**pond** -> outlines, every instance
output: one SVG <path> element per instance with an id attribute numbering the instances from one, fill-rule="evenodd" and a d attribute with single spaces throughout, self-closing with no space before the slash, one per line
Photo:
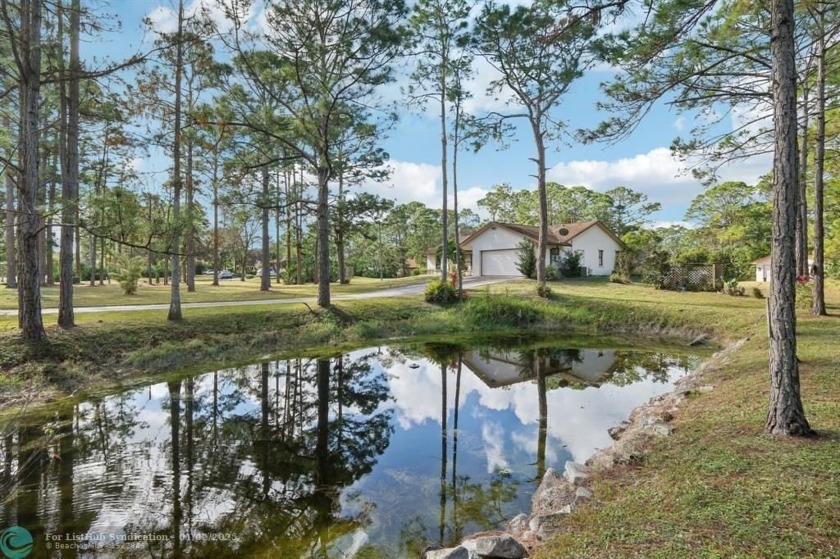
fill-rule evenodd
<path id="1" fill-rule="evenodd" d="M 471 532 L 496 528 L 518 512 L 527 512 L 536 484 L 548 466 L 560 470 L 568 459 L 583 462 L 598 448 L 611 444 L 607 429 L 625 419 L 634 407 L 671 388 L 673 382 L 696 365 L 699 358 L 678 346 L 645 348 L 641 342 L 619 343 L 595 340 L 523 341 L 509 339 L 478 343 L 436 343 L 374 347 L 331 357 L 260 361 L 252 365 L 171 379 L 17 418 L 6 426 L 0 445 L 3 460 L 0 552 L 33 542 L 30 557 L 152 557 L 415 558 L 426 545 L 454 543 Z"/>

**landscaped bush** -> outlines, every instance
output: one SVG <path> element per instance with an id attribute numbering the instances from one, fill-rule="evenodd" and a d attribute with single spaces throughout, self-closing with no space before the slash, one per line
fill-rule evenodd
<path id="1" fill-rule="evenodd" d="M 560 272 L 563 277 L 581 277 L 581 269 L 582 253 L 570 251 L 565 253 L 560 262 Z"/>
<path id="2" fill-rule="evenodd" d="M 519 262 L 517 266 L 518 271 L 525 277 L 533 279 L 536 277 L 537 259 L 533 245 L 530 241 L 524 240 L 519 243 Z"/>
<path id="3" fill-rule="evenodd" d="M 752 293 L 753 297 L 760 299 L 764 299 L 764 295 L 760 288 L 756 286 L 755 285 L 752 289 Z"/>
<path id="4" fill-rule="evenodd" d="M 625 278 L 621 273 L 617 272 L 612 272 L 609 277 L 609 282 L 613 283 L 626 284 L 630 283 L 629 278 Z"/>
<path id="5" fill-rule="evenodd" d="M 551 298 L 552 292 L 551 288 L 547 285 L 537 285 L 536 292 L 539 297 L 547 299 Z"/>
<path id="6" fill-rule="evenodd" d="M 457 288 L 452 282 L 437 280 L 428 284 L 425 290 L 424 296 L 426 302 L 441 304 L 448 304 L 457 301 Z"/>

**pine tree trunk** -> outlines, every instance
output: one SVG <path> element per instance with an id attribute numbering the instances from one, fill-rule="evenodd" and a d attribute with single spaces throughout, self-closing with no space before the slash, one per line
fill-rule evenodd
<path id="1" fill-rule="evenodd" d="M 546 184 L 546 152 L 543 134 L 539 127 L 540 117 L 535 117 L 531 123 L 537 151 L 537 156 L 536 160 L 537 168 L 539 211 L 539 236 L 538 240 L 537 277 L 538 288 L 544 288 L 546 284 L 546 263 L 545 258 L 547 247 L 548 223 L 548 208 Z"/>
<path id="2" fill-rule="evenodd" d="M 5 236 L 6 258 L 7 267 L 6 274 L 6 288 L 17 288 L 17 257 L 15 227 L 16 220 L 15 203 L 16 198 L 15 193 L 15 187 L 11 167 L 7 167 L 5 171 L 5 187 L 6 191 L 5 206 Z M 7 130 L 11 127 L 8 115 L 4 120 L 4 125 Z M 10 147 L 5 154 L 10 157 L 12 151 Z"/>
<path id="3" fill-rule="evenodd" d="M 441 263 L 441 278 L 443 282 L 447 282 L 448 262 L 448 252 L 449 248 L 448 239 L 448 165 L 447 161 L 448 151 L 446 118 L 447 114 L 446 107 L 446 77 L 445 69 L 442 63 L 439 70 L 440 74 L 439 88 L 441 88 L 440 95 L 440 113 L 439 115 L 441 127 L 441 172 L 442 194 L 442 240 Z"/>
<path id="4" fill-rule="evenodd" d="M 188 292 L 196 292 L 195 277 L 195 230 L 194 226 L 195 210 L 195 197 L 193 177 L 193 144 L 192 140 L 187 140 L 187 150 L 185 179 L 187 211 L 187 220 L 185 226 L 185 233 L 186 239 L 185 246 L 186 250 L 185 265 L 185 281 Z"/>
<path id="5" fill-rule="evenodd" d="M 824 276 L 824 174 L 826 126 L 825 122 L 826 102 L 825 88 L 826 84 L 825 21 L 824 7 L 820 2 L 817 8 L 820 12 L 818 16 L 819 20 L 816 57 L 817 61 L 817 80 L 816 135 L 814 160 L 815 164 L 814 199 L 814 263 L 811 271 L 813 276 L 813 314 L 817 316 L 827 315 L 825 301 Z"/>
<path id="6" fill-rule="evenodd" d="M 62 83 L 62 127 L 65 131 L 62 145 L 64 152 L 62 156 L 62 220 L 60 250 L 60 287 L 58 325 L 63 328 L 75 327 L 73 304 L 73 253 L 74 235 L 78 240 L 78 232 L 76 218 L 78 214 L 79 173 L 79 110 L 80 90 L 79 77 L 80 67 L 79 44 L 80 22 L 80 0 L 73 0 L 71 4 L 70 25 L 71 30 L 70 47 L 70 79 L 66 86 Z M 64 89 L 68 89 L 66 99 Z M 80 247 L 76 246 L 77 254 Z"/>
<path id="7" fill-rule="evenodd" d="M 212 286 L 219 286 L 220 259 L 219 252 L 219 210 L 218 187 L 218 171 L 219 167 L 218 160 L 214 160 L 213 167 L 213 179 L 212 183 L 213 193 L 213 278 Z"/>
<path id="8" fill-rule="evenodd" d="M 172 211 L 174 225 L 171 246 L 173 252 L 171 256 L 171 292 L 168 320 L 182 320 L 180 289 L 180 238 L 179 231 L 181 224 L 180 202 L 182 181 L 181 176 L 181 109 L 183 62 L 183 41 L 184 11 L 183 0 L 179 0 L 178 7 L 178 24 L 176 54 L 174 115 L 173 174 L 172 178 L 173 190 Z"/>
<path id="9" fill-rule="evenodd" d="M 268 167 L 264 166 L 261 170 L 262 187 L 261 206 L 261 217 L 262 237 L 261 258 L 262 262 L 260 284 L 260 291 L 270 291 L 271 284 L 270 267 L 269 263 L 271 243 L 270 234 L 270 213 L 269 209 L 270 189 L 270 177 Z"/>
<path id="10" fill-rule="evenodd" d="M 41 27 L 41 0 L 21 0 L 20 49 L 21 58 L 20 79 L 20 109 L 21 115 L 19 153 L 22 172 L 18 185 L 18 194 L 20 217 L 18 221 L 19 257 L 18 267 L 19 321 L 23 340 L 30 343 L 42 342 L 46 337 L 42 321 L 38 253 L 38 213 L 36 202 L 39 184 L 38 161 L 40 83 L 41 59 L 40 45 Z"/>
<path id="11" fill-rule="evenodd" d="M 317 220 L 318 227 L 317 236 L 316 265 L 318 280 L 318 306 L 322 308 L 329 308 L 331 303 L 330 298 L 330 275 L 329 244 L 329 171 L 322 162 L 318 169 L 318 187 Z M 325 157 L 323 155 L 318 160 L 323 161 Z"/>
<path id="12" fill-rule="evenodd" d="M 809 272 L 808 267 L 808 250 L 807 246 L 808 228 L 807 197 L 807 172 L 809 148 L 808 143 L 809 112 L 809 87 L 803 83 L 802 120 L 802 135 L 799 150 L 800 159 L 798 172 L 799 178 L 799 200 L 796 223 L 796 276 L 807 276 Z"/>
<path id="13" fill-rule="evenodd" d="M 47 214 L 45 234 L 46 234 L 45 240 L 46 250 L 45 254 L 46 282 L 48 286 L 55 286 L 55 276 L 53 272 L 54 264 L 53 245 L 54 247 L 53 217 L 55 206 L 56 190 L 59 174 L 58 163 L 55 159 L 58 154 L 54 154 L 54 160 L 51 169 L 51 177 L 49 189 L 47 195 L 47 206 L 48 210 Z"/>
<path id="14" fill-rule="evenodd" d="M 793 0 L 771 0 L 771 46 L 775 141 L 773 179 L 773 209 L 769 330 L 771 394 L 766 429 L 769 434 L 806 436 L 813 433 L 806 419 L 800 396 L 799 372 L 796 351 L 795 278 L 794 241 L 798 191 L 796 161 L 797 122 L 796 113 L 796 79 Z"/>

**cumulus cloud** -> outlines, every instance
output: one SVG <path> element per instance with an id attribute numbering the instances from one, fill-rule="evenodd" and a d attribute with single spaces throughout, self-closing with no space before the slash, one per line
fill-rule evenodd
<path id="1" fill-rule="evenodd" d="M 398 203 L 404 203 L 412 201 L 419 201 L 431 207 L 440 207 L 440 166 L 422 163 L 393 160 L 387 164 L 391 171 L 391 175 L 388 180 L 378 183 L 371 182 L 364 185 L 364 190 L 381 196 L 385 198 L 394 200 Z"/>
<path id="2" fill-rule="evenodd" d="M 690 174 L 689 164 L 674 157 L 668 148 L 660 147 L 648 152 L 614 160 L 581 160 L 559 163 L 548 170 L 548 179 L 568 186 L 581 185 L 597 191 L 603 191 L 619 185 L 623 185 L 648 195 L 650 200 L 662 203 L 665 210 L 673 206 L 687 207 L 691 200 L 704 189 L 702 183 Z M 723 167 L 719 173 L 721 180 L 742 180 L 748 183 L 755 183 L 761 175 L 769 170 L 769 161 L 767 156 L 758 156 L 750 159 Z M 673 219 L 677 217 L 671 212 L 665 219 Z"/>
<path id="3" fill-rule="evenodd" d="M 186 18 L 196 17 L 198 15 L 206 16 L 222 31 L 228 30 L 232 25 L 225 15 L 226 7 L 231 5 L 231 0 L 194 0 L 185 6 L 184 13 Z M 153 29 L 158 33 L 174 33 L 177 29 L 177 12 L 174 8 L 160 5 L 152 9 L 147 15 Z M 262 17 L 261 2 L 256 2 L 241 16 L 244 21 L 251 22 L 256 14 Z"/>

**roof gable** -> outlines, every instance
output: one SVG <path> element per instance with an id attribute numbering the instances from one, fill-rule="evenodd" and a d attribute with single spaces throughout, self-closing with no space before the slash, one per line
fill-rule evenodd
<path id="1" fill-rule="evenodd" d="M 585 221 L 556 226 L 549 226 L 546 242 L 550 246 L 570 246 L 573 239 L 593 227 L 598 227 L 623 248 L 625 244 L 600 220 Z M 490 228 L 501 227 L 518 234 L 535 243 L 539 242 L 539 227 L 535 226 L 498 222 L 489 222 L 462 241 L 462 245 L 467 245 Z"/>

